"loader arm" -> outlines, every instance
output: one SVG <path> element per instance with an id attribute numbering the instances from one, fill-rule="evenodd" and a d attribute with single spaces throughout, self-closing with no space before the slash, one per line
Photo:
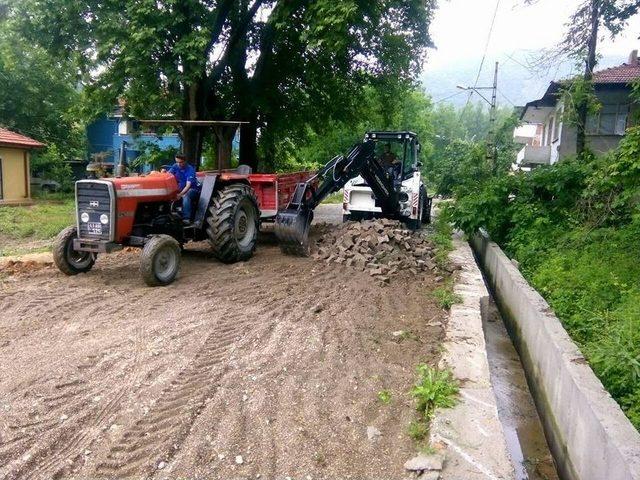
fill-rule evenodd
<path id="1" fill-rule="evenodd" d="M 375 197 L 383 212 L 390 215 L 396 213 L 399 207 L 398 194 L 394 185 L 394 179 L 375 158 L 375 142 L 367 141 L 353 147 L 347 156 L 337 156 L 320 169 L 317 174 L 306 181 L 298 184 L 290 202 L 286 209 L 278 213 L 275 223 L 275 232 L 283 252 L 290 254 L 304 256 L 308 255 L 308 240 L 309 228 L 313 218 L 313 210 L 329 195 L 340 190 L 351 179 L 359 175 L 363 177 L 372 190 Z"/>

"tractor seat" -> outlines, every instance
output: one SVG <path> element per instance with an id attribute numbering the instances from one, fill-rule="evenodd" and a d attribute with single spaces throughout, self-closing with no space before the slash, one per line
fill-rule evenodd
<path id="1" fill-rule="evenodd" d="M 247 165 L 242 164 L 237 167 L 236 172 L 237 173 L 241 175 L 248 175 L 252 174 L 252 169 L 251 167 Z"/>

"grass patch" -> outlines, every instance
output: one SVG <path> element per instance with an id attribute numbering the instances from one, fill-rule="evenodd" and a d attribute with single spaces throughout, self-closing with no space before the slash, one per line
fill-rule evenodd
<path id="1" fill-rule="evenodd" d="M 6 206 L 0 207 L 0 234 L 10 240 L 44 240 L 53 238 L 65 227 L 71 225 L 75 222 L 75 204 L 73 199 L 66 196 L 61 200 L 57 198 L 53 200 L 38 200 L 36 204 L 31 206 L 15 207 Z"/>
<path id="2" fill-rule="evenodd" d="M 4 247 L 0 248 L 0 256 L 18 256 L 27 254 L 31 254 L 49 252 L 52 250 L 51 246 L 43 246 L 39 247 Z"/>
<path id="3" fill-rule="evenodd" d="M 449 261 L 448 258 L 450 252 L 454 249 L 452 237 L 453 235 L 453 229 L 450 218 L 450 214 L 448 213 L 446 208 L 441 208 L 435 219 L 434 226 L 434 233 L 432 237 L 436 248 L 435 260 L 439 267 L 443 268 L 447 266 Z"/>
<path id="4" fill-rule="evenodd" d="M 385 389 L 386 390 L 382 390 L 377 393 L 378 400 L 382 403 L 386 405 L 390 404 L 390 403 L 392 399 L 392 394 L 389 390 Z"/>
<path id="5" fill-rule="evenodd" d="M 335 192 L 326 197 L 322 202 L 324 204 L 342 204 L 343 202 L 343 191 L 341 190 L 337 192 Z"/>
<path id="6" fill-rule="evenodd" d="M 448 311 L 455 304 L 462 303 L 462 297 L 453 291 L 453 284 L 450 282 L 444 285 L 433 290 L 433 296 L 437 302 L 440 307 Z"/>
<path id="7" fill-rule="evenodd" d="M 409 425 L 407 432 L 411 439 L 417 442 L 421 442 L 427 439 L 429 435 L 429 427 L 428 423 L 421 421 L 412 421 Z"/>
<path id="8" fill-rule="evenodd" d="M 425 364 L 421 364 L 417 366 L 418 376 L 418 381 L 410 391 L 410 395 L 414 398 L 419 416 L 418 420 L 411 422 L 408 428 L 408 435 L 416 441 L 420 442 L 428 438 L 429 432 L 429 423 L 434 413 L 436 408 L 448 408 L 452 407 L 456 404 L 459 388 L 457 381 L 453 377 L 451 371 L 438 369 Z"/>

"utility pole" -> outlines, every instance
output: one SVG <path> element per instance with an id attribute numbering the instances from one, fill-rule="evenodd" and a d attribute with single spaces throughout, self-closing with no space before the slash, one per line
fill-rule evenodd
<path id="1" fill-rule="evenodd" d="M 497 83 L 499 62 L 495 62 L 493 86 L 479 87 L 477 86 L 473 87 L 457 85 L 457 88 L 463 90 L 469 90 L 477 94 L 486 102 L 490 105 L 490 124 L 486 142 L 486 159 L 490 161 L 494 174 L 497 170 L 497 162 L 496 133 L 496 128 L 495 128 L 497 112 Z M 491 102 L 479 90 L 492 90 Z"/>

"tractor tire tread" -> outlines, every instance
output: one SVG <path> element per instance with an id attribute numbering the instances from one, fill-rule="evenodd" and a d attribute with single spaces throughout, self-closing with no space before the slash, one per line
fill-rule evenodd
<path id="1" fill-rule="evenodd" d="M 87 272 L 92 268 L 95 262 L 95 256 L 86 268 L 79 269 L 68 262 L 66 256 L 67 242 L 73 238 L 77 237 L 77 226 L 68 226 L 58 234 L 54 241 L 52 252 L 54 262 L 58 269 L 66 275 L 71 276 Z"/>
<path id="2" fill-rule="evenodd" d="M 233 263 L 247 260 L 252 257 L 255 250 L 259 225 L 259 212 L 257 199 L 253 190 L 249 185 L 241 184 L 235 184 L 224 187 L 214 194 L 209 209 L 206 232 L 209 239 L 215 256 L 224 263 Z M 234 238 L 234 227 L 235 209 L 245 197 L 253 204 L 256 224 L 255 235 L 249 249 L 241 249 Z"/>
<path id="3" fill-rule="evenodd" d="M 144 246 L 140 259 L 140 273 L 145 283 L 150 287 L 163 286 L 172 283 L 179 274 L 181 253 L 180 243 L 174 238 L 168 235 L 154 235 Z M 154 258 L 158 250 L 167 246 L 167 244 L 171 245 L 175 250 L 178 256 L 178 262 L 175 275 L 168 281 L 162 281 L 155 276 L 154 267 Z"/>

